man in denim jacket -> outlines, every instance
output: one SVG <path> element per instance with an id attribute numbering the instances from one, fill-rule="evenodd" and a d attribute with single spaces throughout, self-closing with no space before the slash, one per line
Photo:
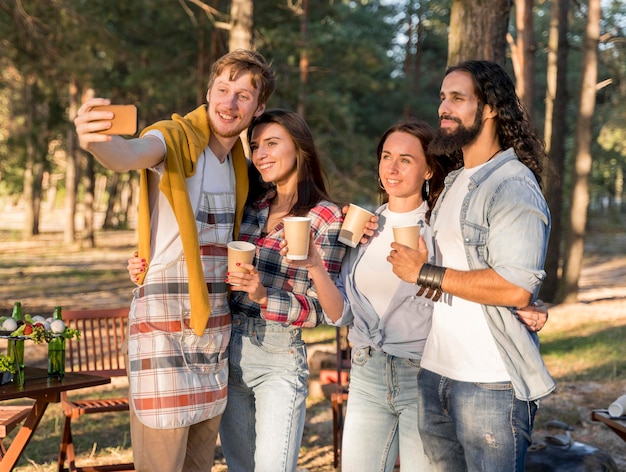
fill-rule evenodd
<path id="1" fill-rule="evenodd" d="M 419 293 L 425 292 L 436 300 L 432 328 L 425 347 L 418 379 L 418 406 L 419 428 L 426 453 L 437 471 L 523 471 L 538 400 L 554 390 L 554 384 L 540 356 L 536 332 L 527 330 L 515 317 L 515 309 L 534 302 L 545 274 L 543 268 L 550 227 L 550 215 L 539 185 L 542 160 L 545 156 L 544 146 L 523 110 L 510 77 L 499 65 L 485 61 L 468 61 L 447 69 L 440 92 L 440 131 L 429 147 L 431 153 L 462 158 L 463 167 L 449 175 L 431 217 L 436 249 L 436 265 L 429 265 L 425 248 L 415 251 L 394 243 L 389 259 L 397 276 L 420 286 Z"/>

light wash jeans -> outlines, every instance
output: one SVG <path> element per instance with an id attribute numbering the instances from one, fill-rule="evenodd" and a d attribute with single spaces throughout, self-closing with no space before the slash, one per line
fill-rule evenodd
<path id="1" fill-rule="evenodd" d="M 418 374 L 418 394 L 419 428 L 426 453 L 438 472 L 523 472 L 525 468 L 525 455 L 530 444 L 534 418 L 537 407 L 537 403 L 518 400 L 510 383 L 478 383 L 455 381 L 423 369 Z"/>
<path id="2" fill-rule="evenodd" d="M 363 349 L 353 348 L 349 392 L 343 435 L 341 455 L 341 472 L 392 472 L 399 454 L 401 471 L 412 472 L 430 471 L 431 469 L 423 450 L 417 427 L 417 376 L 420 361 L 400 358 L 367 348 Z"/>
<path id="3" fill-rule="evenodd" d="M 309 373 L 305 345 L 301 338 L 301 329 L 247 317 L 234 315 L 230 345 L 228 399 L 220 428 L 221 442 L 229 472 L 294 472 L 296 468 L 304 427 L 306 410 L 307 384 Z"/>

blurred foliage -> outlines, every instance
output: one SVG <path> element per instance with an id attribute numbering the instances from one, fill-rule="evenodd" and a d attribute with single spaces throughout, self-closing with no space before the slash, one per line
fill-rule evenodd
<path id="1" fill-rule="evenodd" d="M 30 143 L 39 141 L 45 171 L 59 177 L 48 181 L 62 190 L 67 136 L 74 129 L 68 118 L 70 82 L 76 82 L 82 95 L 91 87 L 97 95 L 111 97 L 114 102 L 138 104 L 140 127 L 170 116 L 171 112 L 186 113 L 203 101 L 211 62 L 227 49 L 227 32 L 219 28 L 228 14 L 229 2 L 218 3 L 222 15 L 218 18 L 194 1 L 136 0 L 129 2 L 96 2 L 85 0 L 1 0 L 0 5 L 0 196 L 3 202 L 17 202 L 22 194 L 23 173 Z M 306 17 L 300 9 L 304 2 L 267 0 L 255 3 L 255 47 L 275 64 L 279 87 L 267 105 L 303 111 L 322 154 L 332 194 L 337 201 L 376 205 L 376 141 L 386 128 L 407 113 L 436 124 L 439 86 L 447 58 L 447 30 L 450 2 L 430 0 L 309 0 Z M 600 80 L 608 82 L 598 92 L 595 132 L 592 201 L 613 200 L 620 193 L 626 158 L 623 142 L 626 127 L 623 103 L 626 95 L 626 56 L 624 35 L 626 7 L 622 1 L 608 0 L 603 11 Z M 584 26 L 585 4 L 573 4 L 569 24 L 570 57 L 568 66 L 569 108 L 564 119 L 573 126 L 580 83 L 580 43 Z M 548 24 L 550 17 L 550 2 L 537 0 L 534 10 L 537 47 L 536 100 L 533 116 L 542 130 Z M 307 80 L 303 82 L 299 64 L 303 55 L 308 59 Z M 568 159 L 573 151 L 573 137 L 568 137 Z M 96 172 L 108 175 L 99 165 Z M 568 173 L 562 177 L 567 187 Z M 510 31 L 515 36 L 513 20 Z"/>

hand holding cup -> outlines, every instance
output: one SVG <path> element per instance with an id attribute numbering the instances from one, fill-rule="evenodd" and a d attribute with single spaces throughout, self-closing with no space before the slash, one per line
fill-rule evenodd
<path id="1" fill-rule="evenodd" d="M 227 244 L 228 252 L 228 270 L 229 274 L 242 273 L 249 273 L 251 269 L 245 267 L 245 265 L 251 265 L 256 251 L 255 245 L 251 243 L 243 241 L 232 241 Z M 237 285 L 237 284 L 231 282 L 231 285 Z"/>
<path id="2" fill-rule="evenodd" d="M 287 250 L 286 257 L 291 260 L 307 260 L 309 247 L 310 242 L 311 218 L 305 217 L 285 217 L 283 220 L 284 227 L 283 234 L 283 238 L 288 241 L 289 245 Z"/>
<path id="3" fill-rule="evenodd" d="M 348 209 L 341 228 L 338 240 L 349 247 L 355 248 L 364 239 L 366 243 L 368 239 L 363 237 L 366 234 L 371 237 L 368 226 L 376 216 L 375 214 L 363 208 L 351 203 Z"/>
<path id="4" fill-rule="evenodd" d="M 394 242 L 407 246 L 412 249 L 417 250 L 422 227 L 417 224 L 411 225 L 393 226 Z"/>
<path id="5" fill-rule="evenodd" d="M 325 269 L 323 261 L 316 246 L 313 238 L 311 237 L 309 241 L 308 255 L 306 259 L 298 260 L 291 259 L 288 254 L 289 250 L 289 241 L 285 239 L 280 242 L 280 254 L 291 264 L 298 267 L 303 267 L 309 269 L 313 267 L 320 267 Z"/>

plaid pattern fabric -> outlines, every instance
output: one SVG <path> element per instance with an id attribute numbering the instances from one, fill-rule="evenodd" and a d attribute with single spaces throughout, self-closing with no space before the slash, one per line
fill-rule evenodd
<path id="1" fill-rule="evenodd" d="M 131 308 L 129 327 L 130 392 L 136 414 L 143 423 L 152 428 L 172 428 L 192 425 L 221 414 L 224 410 L 226 401 L 228 370 L 227 348 L 230 337 L 231 321 L 225 278 L 227 263 L 226 243 L 232 238 L 234 207 L 234 194 L 204 194 L 197 214 L 201 219 L 196 222 L 201 246 L 200 251 L 206 281 L 209 286 L 211 314 L 203 336 L 199 337 L 189 328 L 190 312 L 187 271 L 184 257 L 181 253 L 172 265 L 159 272 L 148 271 L 144 285 L 137 289 Z"/>
<path id="2" fill-rule="evenodd" d="M 260 233 L 269 216 L 269 201 L 275 193 L 272 189 L 252 206 L 245 207 L 239 239 L 253 243 L 257 246 L 254 264 L 261 275 L 261 281 L 268 291 L 268 304 L 262 310 L 258 304 L 251 301 L 246 292 L 233 292 L 231 306 L 234 313 L 300 327 L 315 327 L 323 321 L 323 313 L 314 287 L 308 276 L 308 269 L 287 264 L 279 252 L 279 245 L 283 238 L 283 226 L 282 222 L 265 236 Z M 337 240 L 343 219 L 341 209 L 332 202 L 322 201 L 307 214 L 312 220 L 312 232 L 315 244 L 331 277 L 336 279 L 340 271 L 342 260 L 346 250 L 345 246 Z"/>

